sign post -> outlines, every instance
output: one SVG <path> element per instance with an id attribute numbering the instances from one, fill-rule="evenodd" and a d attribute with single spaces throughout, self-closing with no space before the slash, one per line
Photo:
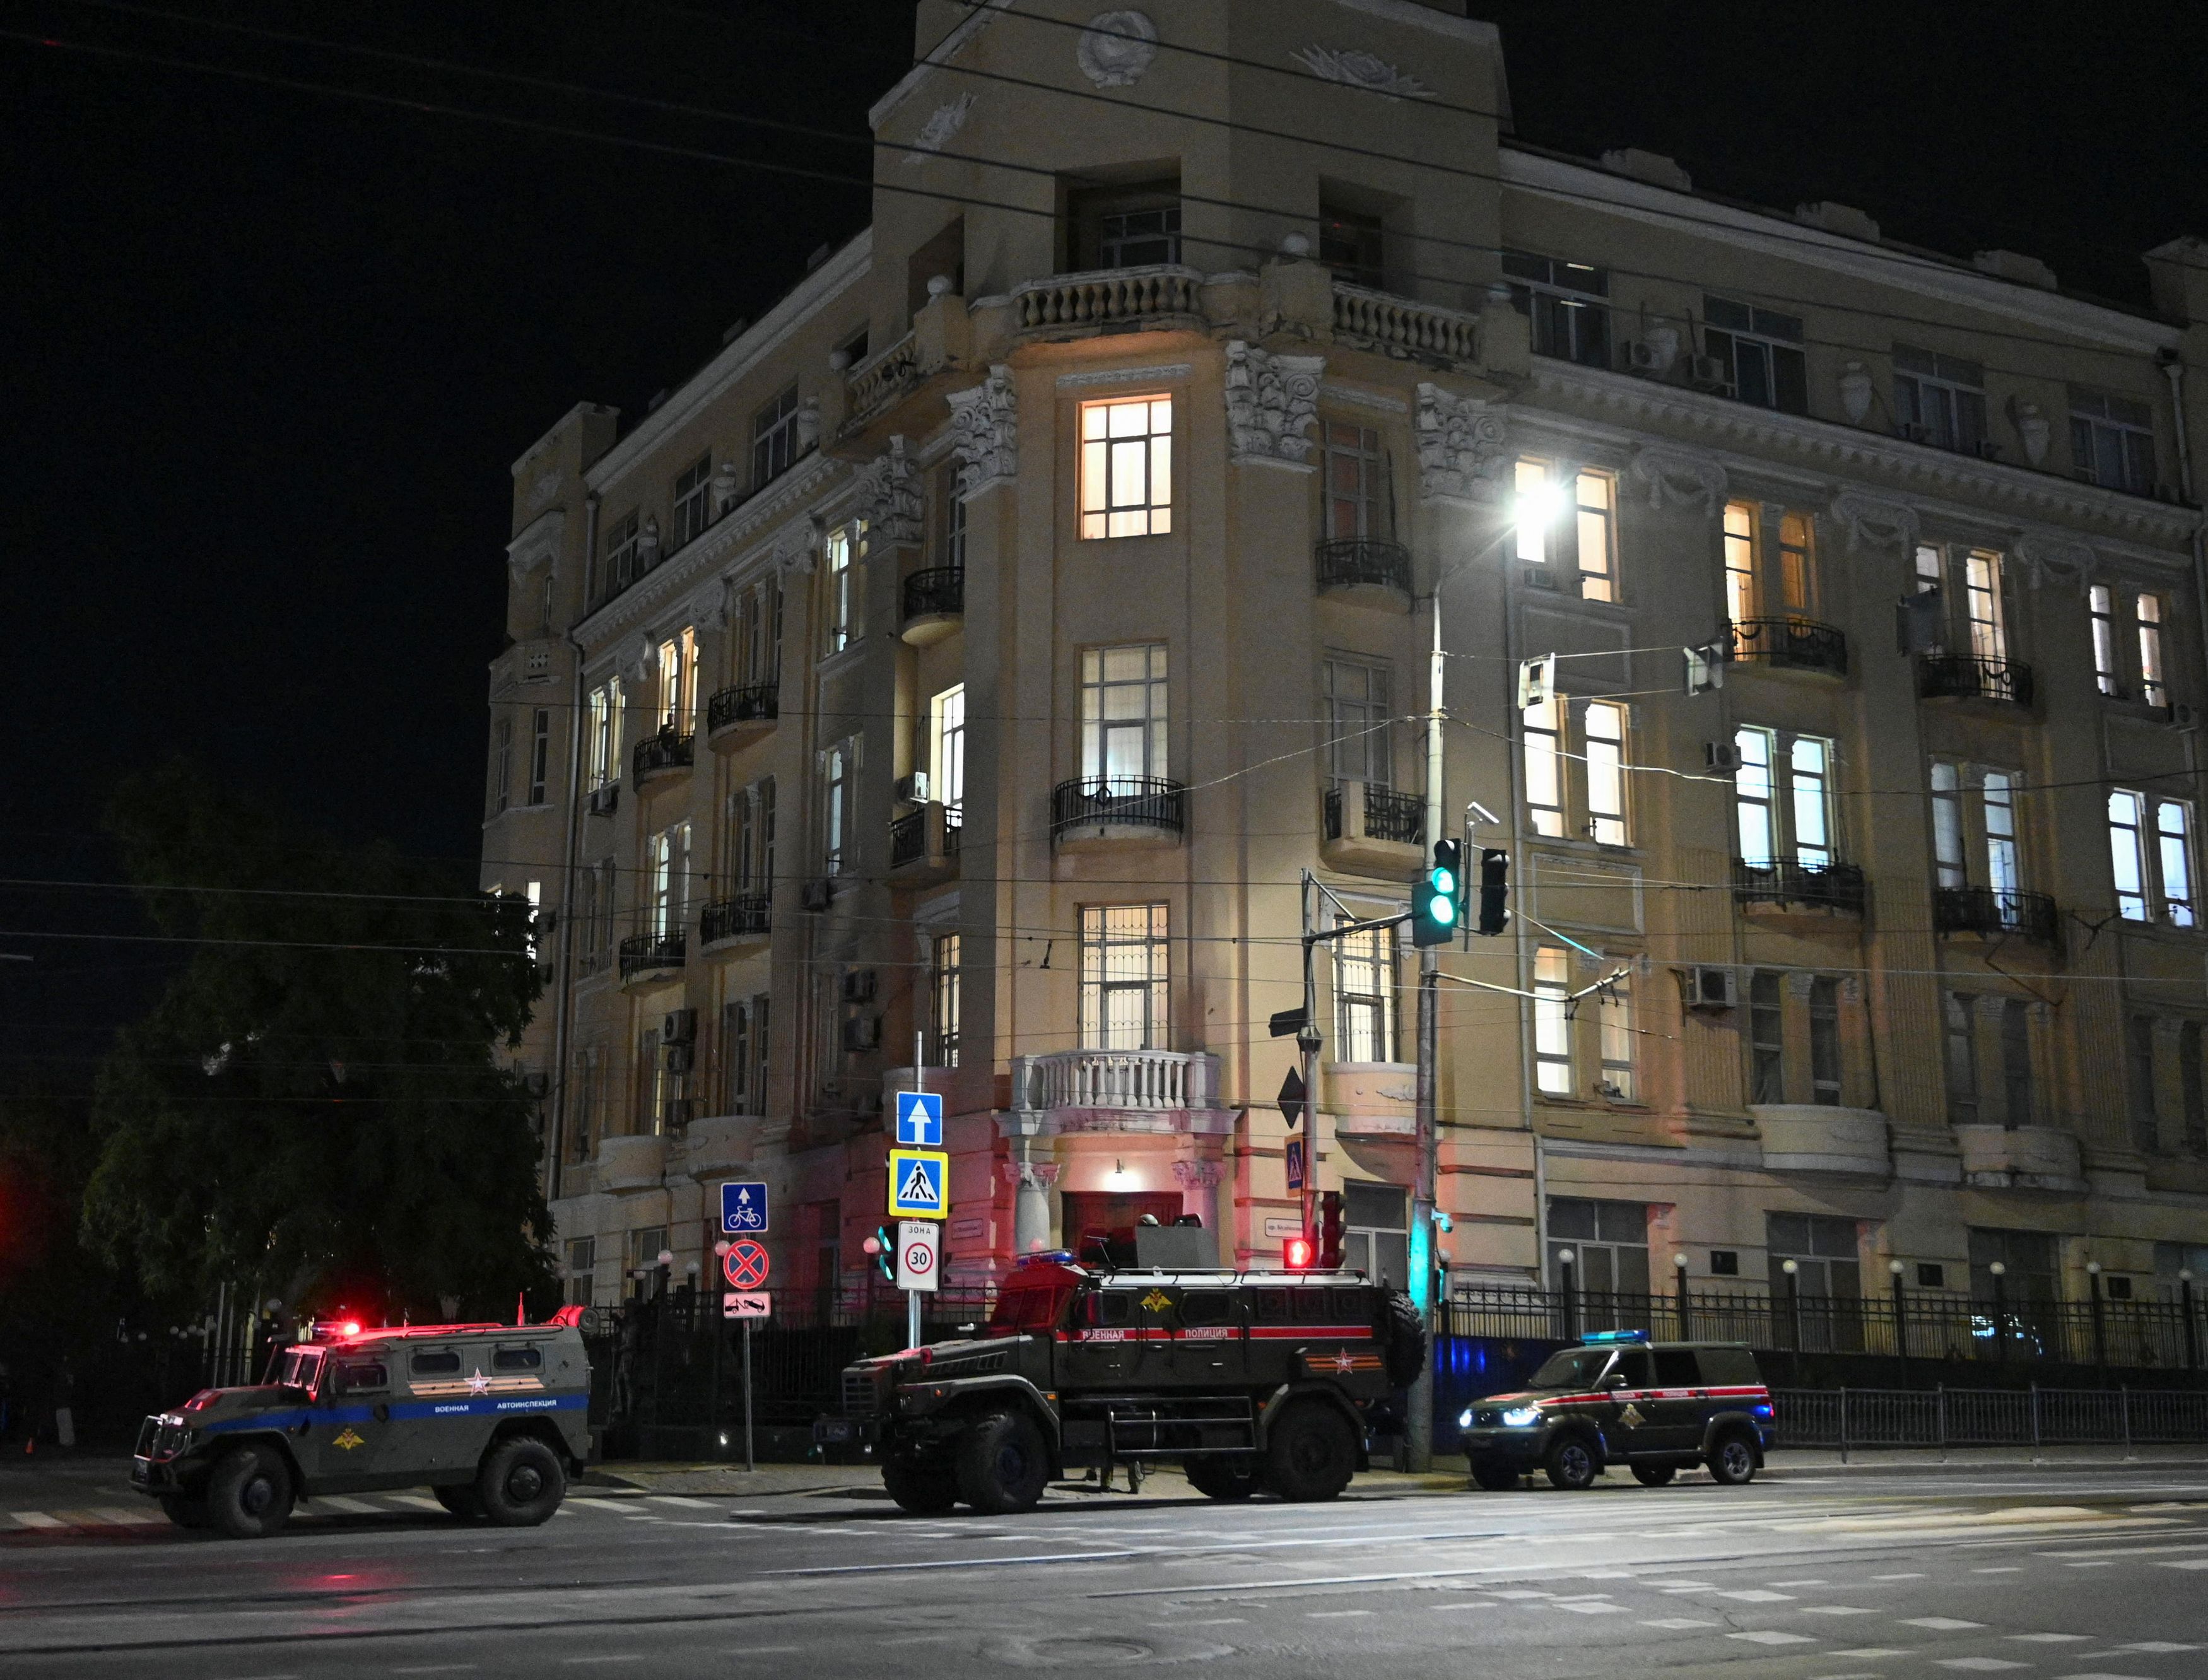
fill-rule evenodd
<path id="1" fill-rule="evenodd" d="M 754 1452 L 752 1331 L 754 1322 L 771 1316 L 771 1296 L 760 1289 L 739 1289 L 723 1296 L 723 1317 L 741 1322 L 744 1437 L 747 1471 L 755 1469 Z"/>

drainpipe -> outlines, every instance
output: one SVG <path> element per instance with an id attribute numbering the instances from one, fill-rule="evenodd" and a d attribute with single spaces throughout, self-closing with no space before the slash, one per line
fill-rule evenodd
<path id="1" fill-rule="evenodd" d="M 2171 391 L 2181 496 L 2188 504 L 2195 502 L 2194 479 L 2190 453 L 2184 390 L 2185 363 L 2176 352 L 2165 351 L 2158 359 Z M 2208 627 L 2208 532 L 2196 522 L 2191 541 L 2196 623 Z M 2187 734 L 2187 753 L 2198 793 L 2201 772 L 2198 731 Z"/>
<path id="2" fill-rule="evenodd" d="M 551 1155 L 548 1180 L 548 1201 L 559 1199 L 564 1179 L 566 1120 L 569 1095 L 567 1077 L 573 961 L 574 883 L 579 824 L 581 745 L 585 712 L 583 650 L 572 625 L 562 637 L 574 656 L 569 715 L 570 752 L 563 870 L 558 932 L 559 973 L 556 983 L 554 1060 L 550 1082 L 554 1095 L 554 1119 L 549 1131 Z M 596 493 L 586 495 L 584 553 L 585 579 L 587 591 L 590 560 L 595 555 L 600 503 Z"/>

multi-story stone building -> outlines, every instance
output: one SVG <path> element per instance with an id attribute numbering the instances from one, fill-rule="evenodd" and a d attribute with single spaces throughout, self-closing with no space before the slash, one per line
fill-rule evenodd
<path id="1" fill-rule="evenodd" d="M 541 897 L 550 984 L 527 1054 L 548 1081 L 545 1171 L 574 1296 L 610 1300 L 663 1249 L 710 1274 L 717 1183 L 770 1181 L 777 1286 L 798 1295 L 859 1287 L 884 1203 L 885 1108 L 920 1064 L 951 1113 L 952 1280 L 1143 1214 L 1199 1215 L 1232 1260 L 1272 1263 L 1300 1220 L 1275 1097 L 1296 1049 L 1266 1023 L 1299 1001 L 1305 871 L 1329 920 L 1400 909 L 1425 853 L 1425 671 L 1437 597 L 1446 657 L 1445 825 L 1509 854 L 1511 927 L 1444 953 L 1438 1101 L 1442 1248 L 1458 1278 L 1535 1280 L 1568 1248 L 1588 1287 L 1791 1275 L 1812 1293 L 1968 1289 L 2001 1263 L 2013 1292 L 2149 1293 L 2208 1251 L 2208 1107 L 2199 842 L 2203 604 L 2196 441 L 2208 424 L 2208 246 L 2186 239 L 2151 253 L 2151 315 L 2071 297 L 2030 256 L 1905 249 L 1847 206 L 1752 207 L 1701 195 L 1671 160 L 1629 150 L 1588 162 L 1515 142 L 1496 31 L 1414 0 L 1203 0 L 1163 14 L 921 1 L 916 68 L 878 104 L 874 221 L 638 422 L 579 405 L 516 463 L 508 651 L 495 665 L 485 882 Z M 1352 1262 L 1401 1273 L 1414 1171 L 1408 943 L 1379 933 L 1322 946 L 1314 1187 L 1346 1188 Z M 1555 653 L 1553 693 L 1521 707 L 1522 663 Z"/>

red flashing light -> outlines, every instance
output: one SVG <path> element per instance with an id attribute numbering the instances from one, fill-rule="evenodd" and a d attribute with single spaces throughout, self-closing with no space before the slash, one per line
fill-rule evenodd
<path id="1" fill-rule="evenodd" d="M 1313 1266 L 1316 1244 L 1306 1235 L 1287 1238 L 1284 1245 L 1284 1261 L 1288 1269 L 1309 1269 Z"/>
<path id="2" fill-rule="evenodd" d="M 340 1326 L 341 1334 L 348 1337 L 358 1335 L 361 1332 L 362 1326 L 357 1322 L 348 1321 Z"/>

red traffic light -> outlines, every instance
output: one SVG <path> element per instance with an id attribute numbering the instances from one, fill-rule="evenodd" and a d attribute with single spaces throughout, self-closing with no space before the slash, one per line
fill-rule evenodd
<path id="1" fill-rule="evenodd" d="M 1315 1243 L 1307 1236 L 1296 1236 L 1287 1239 L 1284 1246 L 1285 1265 L 1290 1269 L 1311 1269 L 1315 1257 Z"/>

